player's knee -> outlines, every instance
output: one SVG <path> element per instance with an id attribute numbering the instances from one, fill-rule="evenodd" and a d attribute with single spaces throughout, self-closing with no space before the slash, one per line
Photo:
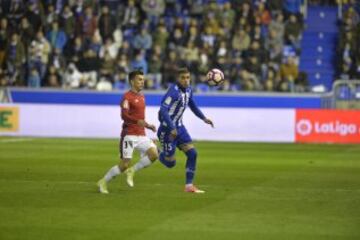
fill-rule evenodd
<path id="1" fill-rule="evenodd" d="M 150 160 L 150 161 L 154 162 L 155 161 L 159 158 L 159 154 L 158 153 L 157 148 L 151 148 L 147 153 L 147 155 Z"/>
<path id="2" fill-rule="evenodd" d="M 162 162 L 167 168 L 171 168 L 175 167 L 176 163 L 176 160 L 174 156 L 166 157 L 166 156 L 162 158 L 160 156 L 160 162 Z"/>
<path id="3" fill-rule="evenodd" d="M 122 172 L 126 170 L 128 167 L 129 169 L 130 163 L 130 159 L 124 159 L 120 162 L 119 167 L 120 171 Z"/>
<path id="4" fill-rule="evenodd" d="M 159 158 L 158 153 L 153 153 L 155 154 L 151 154 L 147 157 L 149 157 L 150 161 L 154 162 L 155 161 Z"/>

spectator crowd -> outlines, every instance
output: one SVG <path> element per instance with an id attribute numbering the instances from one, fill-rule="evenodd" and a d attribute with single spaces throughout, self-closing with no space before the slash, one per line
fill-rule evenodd
<path id="1" fill-rule="evenodd" d="M 301 38 L 303 30 L 302 0 L 130 0 L 0 0 L 0 86 L 25 86 L 37 88 L 42 87 L 77 89 L 120 90 L 128 87 L 127 74 L 131 69 L 142 69 L 147 76 L 146 89 L 163 89 L 175 80 L 175 70 L 180 66 L 187 66 L 193 74 L 193 83 L 198 91 L 208 91 L 208 86 L 204 84 L 206 72 L 213 67 L 222 69 L 227 79 L 220 90 L 229 91 L 292 91 L 294 84 L 306 84 L 298 68 L 298 57 L 301 51 Z M 340 68 L 356 65 L 359 70 L 360 63 L 359 48 L 355 45 L 358 40 L 358 14 L 350 7 L 345 11 L 342 27 L 343 37 L 338 50 L 345 58 Z"/>
<path id="2" fill-rule="evenodd" d="M 360 79 L 360 2 L 355 0 L 348 0 L 343 2 L 342 16 L 339 22 L 339 38 L 337 52 L 337 79 L 345 80 Z"/>

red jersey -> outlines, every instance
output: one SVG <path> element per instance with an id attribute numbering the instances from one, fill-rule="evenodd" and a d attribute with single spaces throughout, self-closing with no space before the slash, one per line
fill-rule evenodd
<path id="1" fill-rule="evenodd" d="M 121 109 L 121 116 L 124 121 L 122 131 L 122 136 L 127 135 L 136 135 L 145 136 L 145 128 L 137 125 L 137 120 L 145 120 L 145 100 L 144 95 L 130 91 L 129 91 L 124 94 L 120 105 Z"/>

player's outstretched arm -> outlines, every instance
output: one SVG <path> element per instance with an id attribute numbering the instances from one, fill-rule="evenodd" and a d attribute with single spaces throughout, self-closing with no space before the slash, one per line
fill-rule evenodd
<path id="1" fill-rule="evenodd" d="M 211 119 L 206 118 L 204 114 L 202 112 L 197 106 L 191 97 L 189 101 L 189 106 L 192 111 L 195 115 L 201 119 L 206 123 L 210 125 L 214 128 L 214 125 Z"/>
<path id="2" fill-rule="evenodd" d="M 189 106 L 192 112 L 199 118 L 203 120 L 207 118 L 205 116 L 202 112 L 197 106 L 192 98 L 190 98 L 189 101 Z"/>

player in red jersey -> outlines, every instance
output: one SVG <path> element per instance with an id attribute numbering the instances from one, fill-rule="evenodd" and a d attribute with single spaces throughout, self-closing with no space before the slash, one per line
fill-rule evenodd
<path id="1" fill-rule="evenodd" d="M 144 76 L 143 72 L 139 70 L 136 70 L 129 73 L 129 81 L 131 86 L 131 90 L 125 93 L 121 102 L 121 116 L 124 122 L 123 123 L 119 147 L 120 151 L 120 163 L 114 166 L 107 172 L 103 178 L 99 180 L 97 184 L 101 193 L 108 194 L 107 184 L 110 180 L 121 173 L 125 173 L 127 176 L 127 182 L 130 187 L 134 187 L 133 178 L 135 172 L 152 164 L 158 157 L 157 147 L 151 139 L 145 135 L 145 128 L 152 130 L 153 132 L 157 131 L 155 125 L 147 123 L 145 120 L 145 100 L 144 96 L 141 92 L 144 87 Z M 138 150 L 140 152 L 141 156 L 140 160 L 133 166 L 129 168 L 130 163 L 134 150 Z"/>

